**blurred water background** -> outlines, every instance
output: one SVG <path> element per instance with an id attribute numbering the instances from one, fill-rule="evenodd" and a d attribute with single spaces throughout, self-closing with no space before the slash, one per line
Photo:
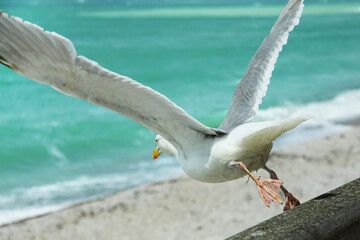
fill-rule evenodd
<path id="1" fill-rule="evenodd" d="M 66 1 L 0 0 L 0 9 L 62 35 L 72 40 L 79 55 L 83 55 L 116 72 L 130 77 L 163 93 L 202 123 L 215 127 L 219 125 L 226 113 L 234 90 L 255 51 L 269 31 L 285 5 L 285 1 L 251 0 L 228 1 L 224 0 L 124 1 Z M 74 203 L 101 197 L 142 184 L 183 174 L 175 159 L 162 155 L 157 161 L 152 161 L 152 152 L 155 147 L 154 133 L 138 124 L 118 114 L 78 99 L 67 97 L 45 86 L 29 80 L 0 65 L 0 224 L 59 209 Z M 275 147 L 284 146 L 349 128 L 334 122 L 360 116 L 360 1 L 307 1 L 300 23 L 290 35 L 289 42 L 280 55 L 267 92 L 256 120 L 272 120 L 304 115 L 315 116 L 311 121 L 277 141 Z"/>

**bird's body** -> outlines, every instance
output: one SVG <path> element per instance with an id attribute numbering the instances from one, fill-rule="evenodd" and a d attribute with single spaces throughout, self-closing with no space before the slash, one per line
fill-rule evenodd
<path id="1" fill-rule="evenodd" d="M 280 121 L 276 121 L 256 122 L 243 124 L 233 129 L 230 133 L 226 133 L 220 136 L 206 138 L 191 148 L 191 152 L 185 150 L 179 153 L 176 150 L 168 153 L 176 158 L 184 171 L 191 177 L 199 181 L 213 183 L 223 182 L 236 179 L 244 176 L 247 174 L 237 167 L 233 167 L 229 164 L 233 162 L 243 162 L 247 167 L 251 171 L 257 170 L 265 165 L 268 159 L 272 146 L 272 142 L 283 133 L 292 129 L 302 122 L 308 119 L 304 117 Z M 157 142 L 160 147 L 169 148 L 170 143 L 163 139 L 158 137 Z"/>
<path id="2" fill-rule="evenodd" d="M 256 52 L 234 93 L 230 107 L 224 120 L 218 128 L 207 127 L 193 118 L 182 109 L 163 95 L 129 78 L 110 71 L 83 56 L 78 56 L 71 41 L 53 32 L 47 32 L 38 26 L 0 11 L 0 62 L 18 73 L 35 81 L 51 86 L 58 91 L 67 95 L 79 98 L 115 111 L 134 120 L 158 134 L 156 138 L 158 145 L 153 154 L 154 158 L 158 157 L 161 153 L 167 153 L 177 158 L 183 170 L 194 179 L 205 182 L 222 182 L 232 180 L 248 174 L 256 181 L 266 206 L 270 203 L 267 195 L 271 196 L 271 200 L 281 202 L 279 193 L 266 190 L 266 185 L 280 187 L 281 182 L 277 180 L 263 180 L 255 179 L 247 169 L 251 171 L 261 168 L 267 169 L 266 164 L 274 140 L 283 133 L 295 127 L 308 118 L 299 118 L 275 122 L 250 123 L 265 95 L 270 78 L 280 51 L 287 40 L 290 32 L 299 22 L 303 7 L 303 0 L 290 0 L 269 33 Z M 261 189 L 265 189 L 265 193 L 261 193 Z M 272 173 L 272 178 L 277 177 Z"/>

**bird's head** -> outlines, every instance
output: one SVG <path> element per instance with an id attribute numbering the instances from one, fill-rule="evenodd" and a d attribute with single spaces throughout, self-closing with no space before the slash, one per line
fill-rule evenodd
<path id="1" fill-rule="evenodd" d="M 159 157 L 162 153 L 164 153 L 177 157 L 177 151 L 175 147 L 169 142 L 165 139 L 159 135 L 157 135 L 155 139 L 156 144 L 157 142 L 157 146 L 155 149 L 153 153 L 153 159 L 155 159 Z"/>

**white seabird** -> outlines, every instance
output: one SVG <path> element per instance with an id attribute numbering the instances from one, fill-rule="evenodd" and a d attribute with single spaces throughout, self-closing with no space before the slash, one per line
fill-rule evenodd
<path id="1" fill-rule="evenodd" d="M 268 206 L 272 200 L 281 203 L 280 189 L 282 189 L 286 197 L 285 211 L 301 203 L 288 192 L 277 178 L 275 172 L 267 168 L 266 164 L 272 147 L 272 142 L 283 133 L 294 128 L 307 119 L 303 117 L 281 121 L 263 122 L 250 122 L 255 115 L 264 96 L 275 64 L 282 47 L 287 41 L 289 33 L 298 24 L 303 8 L 303 0 L 290 0 L 269 33 L 255 53 L 232 98 L 231 105 L 224 120 L 218 128 L 210 128 L 197 121 L 163 95 L 129 78 L 110 71 L 83 56 L 78 56 L 72 42 L 66 38 L 55 33 L 45 31 L 40 27 L 16 17 L 10 17 L 6 12 L 0 12 L 0 62 L 20 74 L 32 80 L 49 85 L 58 91 L 70 96 L 76 97 L 107 108 L 133 119 L 158 134 L 156 138 L 157 146 L 153 154 L 154 160 L 162 153 L 170 154 L 176 158 L 184 171 L 191 177 L 200 181 L 214 183 L 227 181 L 239 178 L 248 174 L 256 183 L 264 203 Z M 256 179 L 250 172 L 262 168 L 269 171 L 271 179 L 265 180 Z"/>

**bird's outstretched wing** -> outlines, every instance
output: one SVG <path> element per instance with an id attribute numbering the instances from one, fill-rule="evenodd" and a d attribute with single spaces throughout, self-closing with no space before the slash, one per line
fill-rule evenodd
<path id="1" fill-rule="evenodd" d="M 243 77 L 237 87 L 232 98 L 230 107 L 224 120 L 219 127 L 220 129 L 229 130 L 239 125 L 250 121 L 256 114 L 265 94 L 276 62 L 283 45 L 286 45 L 289 34 L 298 23 L 303 9 L 303 0 L 290 0 L 269 33 L 260 46 L 253 57 Z"/>
<path id="2" fill-rule="evenodd" d="M 107 108 L 124 115 L 134 120 L 161 135 L 175 146 L 184 147 L 192 138 L 217 135 L 216 130 L 207 127 L 198 122 L 166 97 L 155 91 L 127 77 L 119 75 L 100 66 L 95 62 L 77 54 L 71 41 L 53 32 L 48 32 L 36 25 L 15 17 L 9 17 L 5 12 L 0 12 L 0 62 L 22 75 L 35 81 L 52 86 L 57 90 L 68 95 L 86 100 L 90 102 Z"/>

